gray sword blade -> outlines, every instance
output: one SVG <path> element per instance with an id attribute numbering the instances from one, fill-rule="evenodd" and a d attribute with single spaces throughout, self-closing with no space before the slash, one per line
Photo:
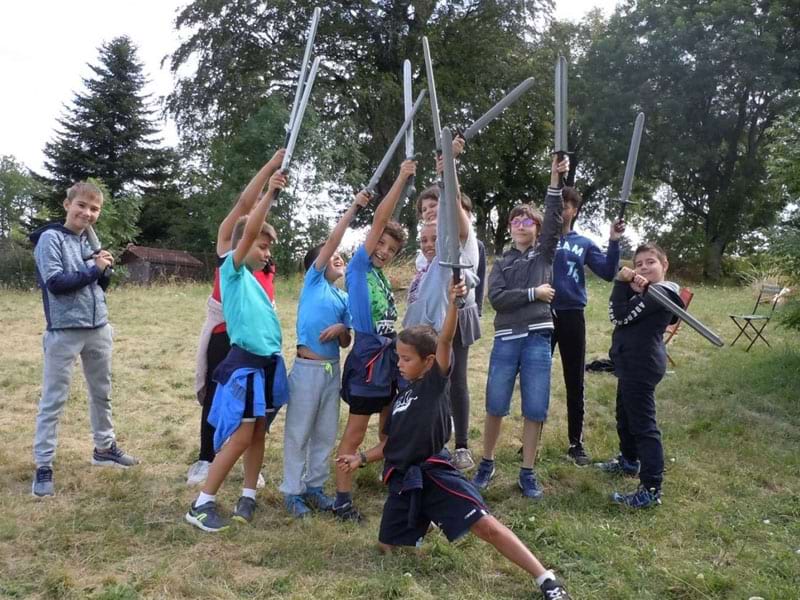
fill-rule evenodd
<path id="1" fill-rule="evenodd" d="M 421 90 L 412 108 L 412 110 L 400 128 L 376 170 L 365 189 L 372 194 L 376 193 L 377 184 L 391 161 L 398 147 L 403 140 L 406 130 L 412 126 L 414 117 L 421 106 L 425 96 L 425 90 Z"/>
<path id="2" fill-rule="evenodd" d="M 619 200 L 622 204 L 620 219 L 624 218 L 624 212 L 627 205 L 633 182 L 641 139 L 643 131 L 645 116 L 641 111 L 637 116 L 635 123 L 633 134 L 631 139 L 621 192 Z"/>
<path id="3" fill-rule="evenodd" d="M 309 74 L 307 83 L 304 89 L 300 102 L 287 146 L 283 161 L 280 169 L 286 173 L 291 162 L 303 118 L 313 86 L 320 62 L 320 57 L 316 57 L 313 63 Z"/>
<path id="4" fill-rule="evenodd" d="M 444 188 L 437 214 L 437 234 L 441 233 L 445 238 L 442 244 L 437 243 L 437 247 L 443 249 L 443 256 L 439 258 L 439 265 L 453 269 L 453 280 L 461 280 L 461 270 L 473 266 L 461 263 L 459 231 L 459 218 L 455 162 L 452 150 L 452 134 L 449 128 L 443 128 L 442 133 L 442 154 L 444 170 L 443 177 Z M 457 298 L 456 305 L 460 308 L 464 306 L 465 302 L 464 298 Z"/>
<path id="5" fill-rule="evenodd" d="M 568 153 L 567 127 L 568 111 L 567 69 L 568 69 L 565 57 L 559 56 L 555 69 L 555 121 L 554 150 L 559 153 Z"/>
<path id="6" fill-rule="evenodd" d="M 103 248 L 93 228 L 90 224 L 85 230 L 86 236 L 90 246 L 93 252 L 98 252 Z"/>
<path id="7" fill-rule="evenodd" d="M 430 98 L 433 126 L 433 130 L 435 146 L 437 153 L 442 152 L 441 130 L 441 126 L 439 114 L 438 103 L 431 57 L 430 52 L 429 43 L 427 37 L 423 37 L 423 48 L 429 94 Z"/>
<path id="8" fill-rule="evenodd" d="M 535 82 L 534 78 L 527 78 L 510 92 L 463 132 L 462 136 L 467 142 L 477 134 L 490 122 L 496 118 L 509 106 L 518 100 L 526 91 L 532 87 Z"/>
<path id="9" fill-rule="evenodd" d="M 316 7 L 313 12 L 311 21 L 309 26 L 306 45 L 297 84 L 294 101 L 287 127 L 287 136 L 290 136 L 292 130 L 304 89 L 306 85 L 306 74 L 314 42 L 320 16 L 320 8 Z"/>
<path id="10" fill-rule="evenodd" d="M 413 108 L 412 81 L 411 62 L 405 59 L 403 67 L 403 79 L 404 117 L 407 119 L 411 113 Z M 414 158 L 414 133 L 413 126 L 406 129 L 405 140 L 405 152 L 407 160 Z"/>
<path id="11" fill-rule="evenodd" d="M 677 316 L 714 345 L 720 347 L 724 346 L 723 340 L 714 332 L 704 325 L 697 319 L 670 299 L 665 292 L 662 291 L 657 284 L 650 284 L 647 289 L 646 294 L 648 294 L 664 308 L 668 310 Z"/>

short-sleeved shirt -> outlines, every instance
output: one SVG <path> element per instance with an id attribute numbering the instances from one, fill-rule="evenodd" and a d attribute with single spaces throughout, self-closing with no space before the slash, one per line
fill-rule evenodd
<path id="1" fill-rule="evenodd" d="M 274 263 L 263 270 L 254 272 L 254 276 L 264 289 L 274 306 L 275 297 L 274 290 L 274 281 L 276 270 Z M 215 300 L 221 303 L 220 277 L 219 275 L 220 267 L 231 252 L 229 251 L 221 256 L 217 256 L 217 266 L 214 272 L 214 279 L 211 297 Z M 224 321 L 212 329 L 212 333 L 225 333 L 227 329 Z"/>
<path id="2" fill-rule="evenodd" d="M 393 334 L 395 330 L 395 325 L 398 315 L 391 285 L 382 270 L 374 267 L 363 243 L 355 252 L 347 267 L 345 278 L 349 300 L 349 309 L 354 330 L 366 333 L 377 333 L 381 335 Z"/>
<path id="3" fill-rule="evenodd" d="M 232 252 L 225 260 L 220 268 L 220 281 L 223 313 L 231 343 L 259 356 L 269 356 L 281 352 L 281 334 L 280 325 L 272 302 L 249 268 L 243 264 L 235 269 Z"/>
<path id="4" fill-rule="evenodd" d="M 449 375 L 442 375 L 436 363 L 421 378 L 413 382 L 395 398 L 391 406 L 389 416 L 384 427 L 384 432 L 388 437 L 384 450 L 384 459 L 388 465 L 404 470 L 413 465 L 418 465 L 443 449 L 451 436 L 451 415 L 449 393 Z"/>
<path id="5" fill-rule="evenodd" d="M 303 287 L 300 296 L 297 315 L 297 345 L 306 347 L 319 356 L 330 359 L 338 359 L 340 350 L 338 340 L 332 340 L 324 343 L 319 341 L 319 335 L 329 326 L 341 323 L 350 328 L 351 322 L 348 306 L 348 295 L 331 283 L 325 277 L 326 265 L 319 271 L 313 263 L 305 275 Z"/>

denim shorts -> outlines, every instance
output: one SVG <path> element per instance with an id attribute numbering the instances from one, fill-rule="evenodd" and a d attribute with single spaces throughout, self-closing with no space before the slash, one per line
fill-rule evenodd
<path id="1" fill-rule="evenodd" d="M 522 411 L 523 417 L 532 421 L 541 422 L 546 420 L 549 406 L 551 365 L 552 357 L 550 345 L 551 330 L 529 332 L 526 336 L 508 340 L 495 337 L 491 354 L 486 389 L 486 411 L 489 415 L 503 417 L 510 413 L 510 407 L 517 376 L 519 373 Z"/>

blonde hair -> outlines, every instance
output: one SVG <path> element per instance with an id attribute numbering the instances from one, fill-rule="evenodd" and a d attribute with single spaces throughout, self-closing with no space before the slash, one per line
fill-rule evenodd
<path id="1" fill-rule="evenodd" d="M 236 222 L 232 233 L 231 248 L 235 249 L 239 242 L 241 241 L 248 218 L 248 215 L 243 215 Z M 272 243 L 277 241 L 277 233 L 273 226 L 266 222 L 261 225 L 260 234 L 268 237 Z"/>
<path id="2" fill-rule="evenodd" d="M 98 186 L 89 182 L 81 181 L 75 183 L 67 190 L 66 199 L 67 202 L 72 202 L 76 197 L 83 196 L 98 198 L 102 202 L 104 198 L 102 192 Z"/>

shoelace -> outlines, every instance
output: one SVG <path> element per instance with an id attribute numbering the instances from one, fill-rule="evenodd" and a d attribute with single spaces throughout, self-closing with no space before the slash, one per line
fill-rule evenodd
<path id="1" fill-rule="evenodd" d="M 563 588 L 559 588 L 545 591 L 545 595 L 548 600 L 558 600 L 567 598 Z"/>
<path id="2" fill-rule="evenodd" d="M 37 471 L 37 481 L 42 482 L 51 482 L 53 479 L 53 471 L 50 469 L 43 469 Z"/>

